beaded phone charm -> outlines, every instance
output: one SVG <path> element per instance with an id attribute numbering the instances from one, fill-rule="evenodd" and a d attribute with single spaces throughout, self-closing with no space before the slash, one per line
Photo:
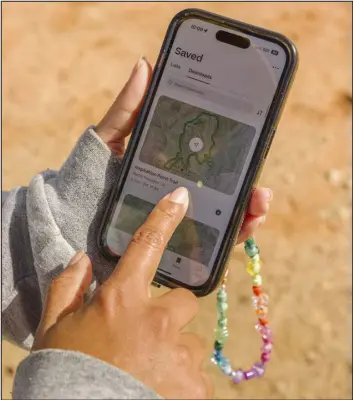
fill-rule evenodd
<path id="1" fill-rule="evenodd" d="M 233 369 L 229 360 L 223 356 L 224 343 L 228 337 L 227 318 L 227 310 L 228 308 L 226 286 L 226 277 L 218 290 L 217 297 L 218 325 L 215 332 L 214 352 L 210 360 L 220 368 L 223 373 L 232 378 L 233 383 L 237 384 L 242 381 L 251 379 L 263 376 L 265 372 L 265 364 L 269 362 L 272 349 L 272 332 L 268 325 L 267 315 L 268 313 L 268 296 L 262 292 L 262 278 L 260 274 L 261 264 L 259 254 L 259 249 L 252 237 L 245 242 L 245 251 L 250 259 L 247 266 L 247 271 L 253 280 L 253 295 L 252 300 L 258 319 L 258 323 L 255 327 L 262 337 L 261 361 L 255 363 L 251 369 L 243 371 L 242 369 Z"/>

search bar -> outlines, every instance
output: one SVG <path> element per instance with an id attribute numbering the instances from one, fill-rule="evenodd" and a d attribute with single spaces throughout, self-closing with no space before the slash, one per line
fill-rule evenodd
<path id="1" fill-rule="evenodd" d="M 196 95 L 206 100 L 223 106 L 230 109 L 235 109 L 249 114 L 253 112 L 253 106 L 250 102 L 243 98 L 227 95 L 221 93 L 216 91 L 209 88 L 201 88 L 191 83 L 181 80 L 173 78 L 168 78 L 167 81 L 168 85 L 175 89 L 180 90 L 184 92 L 186 91 L 191 92 Z"/>

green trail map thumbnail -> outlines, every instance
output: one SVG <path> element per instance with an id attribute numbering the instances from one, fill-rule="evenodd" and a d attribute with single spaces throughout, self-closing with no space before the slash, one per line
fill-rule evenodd
<path id="1" fill-rule="evenodd" d="M 165 96 L 161 96 L 158 102 L 147 133 L 146 138 L 140 153 L 140 161 L 197 183 L 201 182 L 206 186 L 229 195 L 233 194 L 237 185 L 244 164 L 256 132 L 254 127 L 245 124 L 207 111 Z"/>

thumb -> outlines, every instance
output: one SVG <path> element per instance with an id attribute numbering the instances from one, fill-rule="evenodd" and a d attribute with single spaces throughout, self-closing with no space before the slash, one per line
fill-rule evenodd
<path id="1" fill-rule="evenodd" d="M 132 128 L 135 123 L 137 115 L 140 109 L 143 99 L 148 87 L 151 77 L 152 67 L 144 57 L 142 57 L 135 66 L 128 81 L 106 114 L 96 127 L 96 132 L 106 144 L 116 146 L 112 149 L 118 150 L 117 144 L 122 141 L 130 134 Z"/>
<path id="2" fill-rule="evenodd" d="M 92 279 L 92 265 L 88 256 L 81 250 L 72 258 L 67 267 L 61 274 L 52 281 L 47 294 L 45 304 L 43 308 L 41 320 L 36 335 L 36 341 L 40 340 L 50 328 L 58 322 L 58 320 L 80 308 L 83 304 L 85 293 L 88 289 Z"/>

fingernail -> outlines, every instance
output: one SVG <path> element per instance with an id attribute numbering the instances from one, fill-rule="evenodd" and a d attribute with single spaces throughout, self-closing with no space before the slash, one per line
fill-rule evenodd
<path id="1" fill-rule="evenodd" d="M 178 188 L 168 195 L 165 197 L 169 200 L 176 203 L 183 204 L 187 202 L 189 197 L 187 189 L 183 187 L 180 187 Z"/>
<path id="2" fill-rule="evenodd" d="M 272 201 L 273 197 L 273 193 L 271 189 L 267 188 L 266 191 L 266 199 L 268 202 Z"/>
<path id="3" fill-rule="evenodd" d="M 76 263 L 80 260 L 85 256 L 85 254 L 84 250 L 81 250 L 77 252 L 75 256 L 71 259 L 68 265 L 72 265 Z"/>
<path id="4" fill-rule="evenodd" d="M 134 75 L 141 66 L 145 63 L 146 63 L 147 60 L 146 60 L 145 56 L 141 56 L 138 61 L 135 65 L 134 67 L 131 75 Z"/>

